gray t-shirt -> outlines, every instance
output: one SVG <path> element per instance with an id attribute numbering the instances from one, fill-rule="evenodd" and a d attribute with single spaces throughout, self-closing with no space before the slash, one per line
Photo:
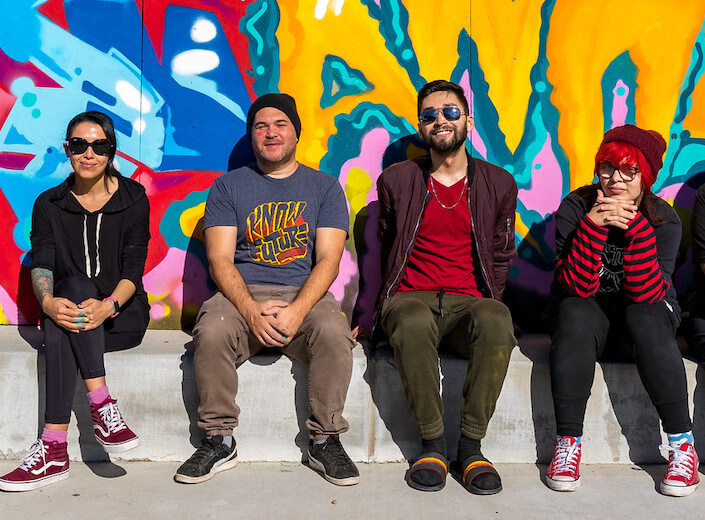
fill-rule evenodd
<path id="1" fill-rule="evenodd" d="M 341 186 L 336 178 L 303 165 L 299 166 L 293 174 L 283 179 L 272 178 L 260 172 L 254 163 L 223 175 L 216 179 L 209 193 L 204 214 L 204 229 L 215 226 L 237 226 L 237 244 L 234 262 L 246 284 L 286 285 L 300 287 L 307 280 L 315 261 L 314 249 L 316 229 L 320 227 L 336 228 L 348 231 L 348 214 L 346 200 Z"/>

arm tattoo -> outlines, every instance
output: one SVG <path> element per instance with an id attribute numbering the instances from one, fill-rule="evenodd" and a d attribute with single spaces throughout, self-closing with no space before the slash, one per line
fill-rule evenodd
<path id="1" fill-rule="evenodd" d="M 33 268 L 31 271 L 32 284 L 35 295 L 40 303 L 41 303 L 43 296 L 46 294 L 53 297 L 54 280 L 52 271 L 45 268 Z"/>

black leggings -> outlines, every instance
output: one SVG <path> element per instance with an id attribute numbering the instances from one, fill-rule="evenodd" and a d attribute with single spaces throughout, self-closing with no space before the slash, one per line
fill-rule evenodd
<path id="1" fill-rule="evenodd" d="M 631 304 L 608 308 L 593 298 L 567 297 L 558 304 L 552 335 L 552 345 L 550 359 L 551 381 L 558 436 L 582 436 L 585 411 L 594 377 L 596 361 L 608 351 L 622 360 L 632 360 L 636 363 L 642 382 L 656 409 L 666 433 L 681 433 L 692 429 L 688 406 L 686 375 L 682 358 L 675 339 L 676 322 L 663 302 L 655 304 Z"/>
<path id="2" fill-rule="evenodd" d="M 90 379 L 105 376 L 103 357 L 105 351 L 124 349 L 138 345 L 144 336 L 148 322 L 148 305 L 141 298 L 134 298 L 123 307 L 120 314 L 113 319 L 109 318 L 101 326 L 89 331 L 83 331 L 77 334 L 57 326 L 51 319 L 45 316 L 43 320 L 46 367 L 46 400 L 45 423 L 64 424 L 69 422 L 76 384 L 77 370 L 80 371 L 82 379 Z M 98 291 L 93 281 L 82 275 L 72 275 L 59 281 L 54 290 L 54 296 L 66 298 L 77 304 L 89 298 L 100 299 Z"/>

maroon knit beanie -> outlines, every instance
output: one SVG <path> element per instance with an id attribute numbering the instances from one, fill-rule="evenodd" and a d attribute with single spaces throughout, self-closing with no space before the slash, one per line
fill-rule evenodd
<path id="1" fill-rule="evenodd" d="M 667 144 L 661 135 L 657 132 L 653 130 L 644 130 L 632 124 L 625 124 L 625 125 L 613 128 L 605 133 L 602 143 L 602 145 L 612 142 L 625 142 L 634 146 L 640 150 L 646 159 L 652 170 L 651 176 L 647 176 L 643 173 L 643 180 L 649 187 L 653 185 L 659 172 L 663 165 L 663 156 L 666 150 Z"/>

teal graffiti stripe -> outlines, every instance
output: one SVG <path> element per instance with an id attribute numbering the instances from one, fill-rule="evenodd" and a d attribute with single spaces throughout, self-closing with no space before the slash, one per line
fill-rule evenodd
<path id="1" fill-rule="evenodd" d="M 705 20 L 699 32 L 691 52 L 691 58 L 683 80 L 673 120 L 670 127 L 670 134 L 667 138 L 668 146 L 662 171 L 652 189 L 655 193 L 664 187 L 682 181 L 687 177 L 698 172 L 693 171 L 699 160 L 698 153 L 691 153 L 696 150 L 701 154 L 705 140 L 692 138 L 689 132 L 684 128 L 683 123 L 692 106 L 692 95 L 705 70 Z"/>
<path id="2" fill-rule="evenodd" d="M 342 63 L 338 62 L 333 62 L 330 67 L 339 72 L 346 85 L 353 86 L 361 90 L 365 90 L 367 86 L 365 82 L 358 78 L 351 76 L 348 71 Z"/>
<path id="3" fill-rule="evenodd" d="M 258 56 L 262 55 L 264 47 L 264 41 L 260 34 L 255 29 L 254 25 L 264 14 L 267 10 L 267 3 L 263 3 L 261 8 L 250 20 L 245 23 L 245 27 L 247 28 L 248 32 L 255 40 L 257 44 L 256 52 Z"/>
<path id="4" fill-rule="evenodd" d="M 366 6 L 371 17 L 379 21 L 380 32 L 384 39 L 387 48 L 397 60 L 399 64 L 407 73 L 411 82 L 418 91 L 427 81 L 420 75 L 420 68 L 408 31 L 409 15 L 407 10 L 400 0 L 389 0 L 382 2 L 380 6 L 373 0 L 361 0 L 362 4 Z"/>

